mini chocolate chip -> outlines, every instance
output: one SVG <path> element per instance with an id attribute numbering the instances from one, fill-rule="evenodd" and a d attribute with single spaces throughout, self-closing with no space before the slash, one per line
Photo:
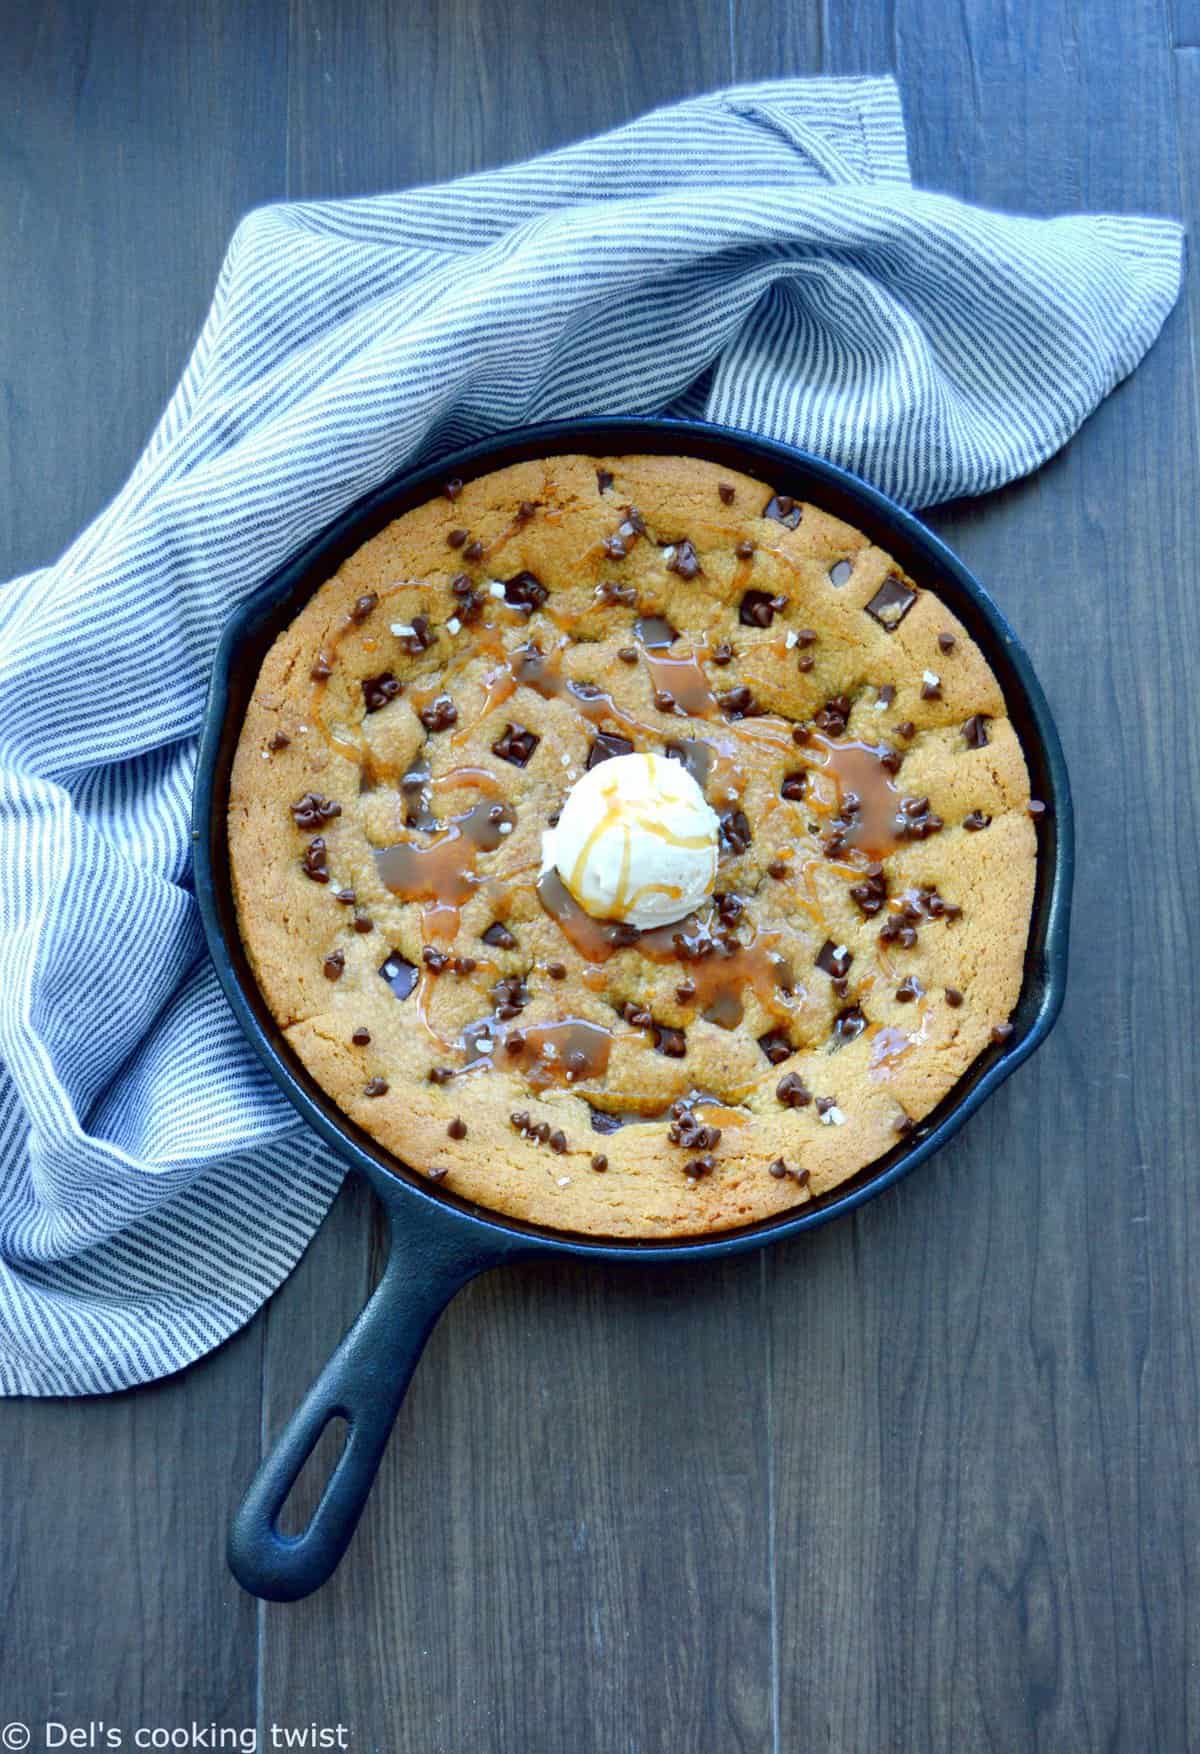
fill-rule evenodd
<path id="1" fill-rule="evenodd" d="M 446 1066 L 432 1066 L 427 1075 L 428 1081 L 436 1086 L 442 1085 L 450 1081 L 454 1075 L 453 1069 Z"/>
<path id="2" fill-rule="evenodd" d="M 360 1047 L 368 1045 L 372 1039 L 369 1031 L 365 1026 L 360 1026 L 353 1031 L 351 1038 L 352 1044 Z"/>
<path id="3" fill-rule="evenodd" d="M 425 1172 L 428 1179 L 434 1182 L 440 1182 L 448 1176 L 449 1170 L 447 1166 L 439 1165 L 430 1165 Z"/>
<path id="4" fill-rule="evenodd" d="M 467 1136 L 468 1130 L 467 1124 L 459 1117 L 455 1117 L 449 1123 L 447 1127 L 448 1136 L 455 1140 L 462 1140 Z"/>
<path id="5" fill-rule="evenodd" d="M 592 1170 L 598 1173 L 602 1173 L 606 1171 L 608 1167 L 608 1160 L 606 1155 L 602 1153 L 592 1154 L 591 1161 Z"/>
<path id="6" fill-rule="evenodd" d="M 654 1025 L 654 1044 L 658 1052 L 668 1057 L 681 1058 L 686 1056 L 686 1039 L 684 1030 L 666 1025 Z"/>
<path id="7" fill-rule="evenodd" d="M 803 770 L 791 772 L 785 775 L 781 787 L 781 795 L 783 799 L 790 801 L 799 801 L 804 798 L 807 787 L 807 772 Z"/>
<path id="8" fill-rule="evenodd" d="M 717 696 L 718 704 L 724 715 L 732 720 L 738 720 L 748 717 L 759 716 L 760 711 L 750 688 L 744 684 Z"/>
<path id="9" fill-rule="evenodd" d="M 1046 813 L 1046 805 L 1043 801 L 1035 799 L 1030 799 L 1026 807 L 1028 815 L 1035 819 L 1039 818 Z"/>
<path id="10" fill-rule="evenodd" d="M 951 633 L 947 631 L 940 631 L 937 636 L 938 646 L 942 653 L 950 653 L 954 648 L 956 643 L 955 636 Z"/>
<path id="11" fill-rule="evenodd" d="M 783 1158 L 778 1158 L 769 1165 L 769 1174 L 776 1179 L 785 1179 L 788 1174 L 788 1166 Z"/>
<path id="12" fill-rule="evenodd" d="M 354 929 L 357 933 L 364 935 L 373 931 L 374 927 L 372 917 L 357 911 L 352 921 Z"/>
<path id="13" fill-rule="evenodd" d="M 332 666 L 325 654 L 319 654 L 310 669 L 310 678 L 316 681 L 325 681 L 332 673 Z"/>
<path id="14" fill-rule="evenodd" d="M 719 667 L 725 667 L 730 663 L 735 655 L 734 649 L 729 641 L 721 641 L 712 651 L 710 655 L 711 662 Z"/>
<path id="15" fill-rule="evenodd" d="M 370 1098 L 377 1098 L 387 1094 L 389 1086 L 384 1078 L 376 1076 L 371 1078 L 364 1087 L 364 1095 Z"/>
<path id="16" fill-rule="evenodd" d="M 745 812 L 739 808 L 726 812 L 720 819 L 720 838 L 723 845 L 735 856 L 743 855 L 752 843 L 753 836 L 751 826 Z"/>
<path id="17" fill-rule="evenodd" d="M 664 713 L 674 713 L 677 705 L 675 698 L 670 692 L 664 689 L 656 689 L 654 693 L 654 704 L 657 710 Z"/>
<path id="18" fill-rule="evenodd" d="M 326 843 L 322 837 L 315 837 L 306 848 L 301 861 L 301 866 L 306 876 L 317 883 L 326 884 L 329 880 Z"/>
<path id="19" fill-rule="evenodd" d="M 931 680 L 923 680 L 920 695 L 923 700 L 940 700 L 942 696 L 941 684 L 939 679 L 935 678 Z"/>
<path id="20" fill-rule="evenodd" d="M 896 727 L 896 734 L 907 741 L 914 737 L 916 729 L 915 724 L 910 720 L 903 722 Z"/>
<path id="21" fill-rule="evenodd" d="M 828 575 L 831 582 L 835 587 L 841 587 L 850 579 L 853 569 L 853 564 L 850 560 L 842 558 L 834 562 L 829 571 Z"/>
<path id="22" fill-rule="evenodd" d="M 403 692 L 403 684 L 390 672 L 384 672 L 375 676 L 363 678 L 361 685 L 364 697 L 365 711 L 369 714 L 380 710 Z"/>
<path id="23" fill-rule="evenodd" d="M 621 1117 L 603 1110 L 591 1108 L 591 1126 L 594 1132 L 604 1135 L 610 1135 L 620 1129 L 623 1123 Z"/>
<path id="24" fill-rule="evenodd" d="M 598 489 L 599 493 L 606 493 L 612 488 L 614 479 L 612 473 L 606 470 L 598 469 L 596 475 Z"/>
<path id="25" fill-rule="evenodd" d="M 562 1154 L 566 1152 L 568 1143 L 565 1133 L 559 1128 L 550 1133 L 548 1142 L 552 1150 L 557 1154 Z"/>
<path id="26" fill-rule="evenodd" d="M 963 820 L 963 828 L 974 833 L 988 827 L 992 820 L 991 816 L 981 810 L 977 809 L 970 812 Z"/>
<path id="27" fill-rule="evenodd" d="M 422 724 L 429 733 L 437 733 L 450 728 L 457 722 L 458 715 L 456 706 L 449 696 L 441 695 L 420 711 L 419 717 Z"/>
<path id="28" fill-rule="evenodd" d="M 772 1030 L 758 1037 L 758 1044 L 772 1065 L 779 1064 L 791 1056 L 794 1050 L 789 1039 L 782 1030 Z"/>
<path id="29" fill-rule="evenodd" d="M 621 1008 L 621 1018 L 635 1028 L 644 1029 L 652 1027 L 653 1022 L 652 1014 L 646 1007 L 637 1005 L 634 1001 L 625 1001 Z"/>
<path id="30" fill-rule="evenodd" d="M 308 792 L 290 806 L 296 826 L 304 831 L 310 831 L 341 815 L 341 805 L 335 801 L 314 792 Z"/>
<path id="31" fill-rule="evenodd" d="M 604 926 L 604 935 L 608 943 L 617 948 L 628 948 L 637 943 L 640 937 L 640 930 L 629 922 L 613 921 Z"/>
<path id="32" fill-rule="evenodd" d="M 453 973 L 460 976 L 469 976 L 478 966 L 476 959 L 470 956 L 455 956 L 451 965 Z"/>
<path id="33" fill-rule="evenodd" d="M 356 601 L 350 612 L 351 621 L 360 625 L 368 619 L 378 603 L 378 596 L 373 591 L 360 596 Z"/>
<path id="34" fill-rule="evenodd" d="M 947 987 L 945 990 L 945 999 L 947 1004 L 952 1008 L 959 1008 L 963 1003 L 963 996 L 960 990 L 953 987 Z"/>
<path id="35" fill-rule="evenodd" d="M 875 863 L 868 867 L 863 881 L 851 887 L 849 893 L 864 916 L 870 918 L 881 910 L 887 897 L 887 888 L 881 864 Z"/>
<path id="36" fill-rule="evenodd" d="M 475 563 L 482 559 L 485 551 L 484 545 L 480 539 L 474 538 L 463 548 L 463 558 L 469 562 Z"/>
<path id="37" fill-rule="evenodd" d="M 991 1028 L 991 1040 L 1000 1045 L 1010 1039 L 1014 1032 L 1014 1026 L 1009 1021 Z"/>
<path id="38" fill-rule="evenodd" d="M 425 965 L 433 975 L 438 975 L 446 968 L 449 959 L 446 953 L 434 946 L 428 945 L 422 949 L 422 959 Z"/>
<path id="39" fill-rule="evenodd" d="M 815 660 L 811 654 L 807 653 L 802 653 L 797 659 L 797 667 L 799 671 L 806 674 L 812 671 L 815 665 Z"/>
<path id="40" fill-rule="evenodd" d="M 546 973 L 553 981 L 560 981 L 566 978 L 567 972 L 566 966 L 563 963 L 555 961 L 550 963 L 546 967 Z"/>
<path id="41" fill-rule="evenodd" d="M 676 1001 L 683 1005 L 688 1003 L 695 997 L 697 989 L 693 981 L 684 981 L 677 985 L 675 992 Z"/>
<path id="42" fill-rule="evenodd" d="M 596 734 L 589 750 L 586 766 L 589 770 L 607 760 L 633 753 L 633 741 L 617 734 L 601 731 Z"/>
<path id="43" fill-rule="evenodd" d="M 867 1028 L 867 1019 L 859 1007 L 855 1005 L 840 1011 L 834 1020 L 833 1031 L 834 1039 L 840 1044 L 852 1041 Z"/>
<path id="44" fill-rule="evenodd" d="M 800 524 L 803 508 L 789 495 L 775 495 L 769 500 L 762 513 L 764 517 L 774 520 L 793 530 Z"/>
<path id="45" fill-rule="evenodd" d="M 482 941 L 490 946 L 505 949 L 514 949 L 518 941 L 506 925 L 499 921 L 494 921 L 481 935 Z"/>
<path id="46" fill-rule="evenodd" d="M 892 684 L 888 683 L 881 686 L 877 692 L 878 704 L 885 708 L 890 707 L 894 700 L 896 691 Z"/>
<path id="47" fill-rule="evenodd" d="M 276 730 L 267 743 L 268 750 L 272 752 L 278 752 L 290 745 L 291 740 L 282 730 Z"/>
<path id="48" fill-rule="evenodd" d="M 776 1095 L 779 1102 L 788 1107 L 807 1107 L 812 1101 L 812 1095 L 801 1077 L 796 1072 L 790 1072 L 782 1078 L 776 1088 Z"/>
<path id="49" fill-rule="evenodd" d="M 987 745 L 989 741 L 987 729 L 987 718 L 982 714 L 974 714 L 963 724 L 963 734 L 967 746 L 973 749 L 978 749 Z"/>
<path id="50" fill-rule="evenodd" d="M 786 600 L 761 590 L 751 589 L 745 592 L 739 605 L 739 621 L 745 626 L 765 628 L 771 625 L 778 608 L 781 604 L 786 604 Z"/>
<path id="51" fill-rule="evenodd" d="M 498 741 L 491 746 L 494 754 L 516 766 L 524 769 L 540 741 L 539 736 L 521 725 L 509 722 Z"/>
<path id="52" fill-rule="evenodd" d="M 620 536 L 615 534 L 604 537 L 602 545 L 606 557 L 612 560 L 620 560 L 625 558 L 628 551 L 624 541 Z"/>
<path id="53" fill-rule="evenodd" d="M 913 1130 L 916 1123 L 908 1114 L 901 1114 L 893 1124 L 893 1131 L 900 1135 L 905 1135 Z"/>
<path id="54" fill-rule="evenodd" d="M 701 569 L 699 558 L 691 541 L 686 538 L 674 545 L 674 551 L 667 565 L 667 569 L 675 573 L 686 581 L 693 579 L 700 573 Z"/>
<path id="55" fill-rule="evenodd" d="M 335 898 L 339 904 L 350 906 L 355 905 L 357 900 L 356 891 L 352 888 L 344 888 L 335 892 Z"/>
<path id="56" fill-rule="evenodd" d="M 815 1103 L 816 1112 L 820 1115 L 824 1115 L 836 1106 L 836 1097 L 825 1095 L 816 1098 Z"/>
<path id="57" fill-rule="evenodd" d="M 848 696 L 840 695 L 832 698 L 823 705 L 814 716 L 817 727 L 831 737 L 836 739 L 845 733 L 852 710 L 852 703 Z"/>
<path id="58" fill-rule="evenodd" d="M 766 868 L 768 876 L 777 881 L 783 880 L 789 873 L 788 863 L 783 859 L 773 859 L 768 864 Z"/>
<path id="59" fill-rule="evenodd" d="M 435 636 L 428 617 L 423 614 L 414 614 L 408 631 L 396 636 L 401 649 L 408 655 L 416 657 L 431 647 L 434 642 Z"/>
<path id="60" fill-rule="evenodd" d="M 719 483 L 717 491 L 722 503 L 728 506 L 734 502 L 736 495 L 736 490 L 731 484 L 723 483 Z"/>
<path id="61" fill-rule="evenodd" d="M 452 502 L 457 500 L 463 490 L 463 481 L 459 478 L 453 478 L 444 485 L 443 492 L 445 497 Z"/>
<path id="62" fill-rule="evenodd" d="M 447 535 L 446 540 L 451 549 L 461 549 L 468 540 L 469 532 L 462 528 L 453 528 Z"/>
<path id="63" fill-rule="evenodd" d="M 756 545 L 751 539 L 745 538 L 736 543 L 735 554 L 739 560 L 750 560 L 756 551 Z"/>
<path id="64" fill-rule="evenodd" d="M 617 655 L 619 660 L 628 665 L 636 664 L 638 660 L 638 653 L 636 648 L 632 647 L 624 647 L 619 649 Z"/>
<path id="65" fill-rule="evenodd" d="M 335 950 L 326 956 L 323 963 L 323 972 L 327 980 L 334 982 L 340 979 L 345 967 L 345 956 L 343 951 Z"/>

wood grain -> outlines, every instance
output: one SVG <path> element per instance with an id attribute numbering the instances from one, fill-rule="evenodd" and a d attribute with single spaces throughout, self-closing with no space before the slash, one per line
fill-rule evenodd
<path id="1" fill-rule="evenodd" d="M 488 1276 L 458 1298 L 432 1337 L 351 1556 L 321 1596 L 290 1608 L 254 1607 L 224 1572 L 222 1542 L 236 1494 L 378 1275 L 381 1241 L 368 1194 L 350 1186 L 289 1284 L 246 1332 L 179 1380 L 104 1402 L 11 1404 L 0 1416 L 0 1718 L 349 1725 L 352 1748 L 412 1754 L 883 1749 L 1173 1753 L 1200 1746 L 1199 1610 L 1193 1553 L 1200 1524 L 1194 1156 L 1197 795 L 1200 755 L 1189 655 L 1198 649 L 1200 294 L 1194 280 L 1156 350 L 1061 456 L 1027 483 L 932 518 L 984 578 L 1031 649 L 1063 731 L 1077 792 L 1081 846 L 1071 989 L 1056 1035 L 937 1160 L 854 1219 L 771 1254 L 703 1270 L 606 1273 L 546 1265 Z M 10 248 L 0 309 L 0 576 L 49 560 L 122 480 L 180 370 L 237 216 L 265 198 L 356 194 L 451 176 L 537 151 L 730 77 L 896 70 L 918 181 L 981 201 L 1038 213 L 1096 208 L 1200 214 L 1200 65 L 1193 0 L 986 5 L 984 0 L 692 0 L 555 0 L 417 0 L 403 8 L 375 0 L 208 0 L 187 9 L 61 0 L 33 9 L 0 0 L 0 225 Z"/>

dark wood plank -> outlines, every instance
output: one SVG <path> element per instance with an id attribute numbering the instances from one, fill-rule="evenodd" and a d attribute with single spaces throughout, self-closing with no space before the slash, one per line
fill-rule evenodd
<path id="1" fill-rule="evenodd" d="M 266 8 L 215 0 L 185 10 L 71 0 L 65 4 L 5 8 L 0 73 L 0 233 L 5 237 L 5 297 L 0 303 L 0 577 L 50 560 L 119 485 L 153 425 L 192 345 L 231 227 L 245 206 L 283 188 L 285 91 L 272 74 L 287 46 Z M 256 1612 L 224 1567 L 224 1529 L 258 1453 L 262 1327 L 257 1324 L 199 1368 L 155 1388 L 105 1400 L 18 1403 L 4 1408 L 0 1446 L 5 1493 L 0 1535 L 0 1717 L 154 1727 L 217 1719 L 240 1728 L 256 1723 Z"/>
<path id="2" fill-rule="evenodd" d="M 1082 848 L 1069 1004 L 1052 1040 L 931 1167 L 816 1245 L 780 1251 L 769 1262 L 782 1746 L 1173 1750 L 1196 1745 L 1195 1580 L 1187 1549 L 1197 1527 L 1197 1312 L 1184 1265 L 1198 1242 L 1188 1134 L 1197 1106 L 1192 987 L 1197 921 L 1186 910 L 1200 752 L 1190 714 L 1189 652 L 1196 648 L 1197 450 L 1189 321 L 1180 311 L 1138 375 L 1114 394 L 1065 453 L 1034 479 L 975 505 L 943 509 L 932 519 L 992 588 L 1030 647 L 1058 717 L 1075 781 Z M 1106 7 L 960 8 L 899 0 L 893 9 L 833 4 L 824 11 L 822 59 L 831 72 L 899 69 L 917 181 L 992 204 L 1039 212 L 1084 208 L 1181 211 L 1171 61 L 1161 9 L 1144 3 L 1114 14 Z M 781 64 L 776 10 L 760 0 L 737 0 L 738 76 L 810 68 L 804 41 L 791 40 Z"/>
<path id="3" fill-rule="evenodd" d="M 5 297 L 0 302 L 0 489 L 6 514 L 0 524 L 0 578 L 50 561 L 121 486 L 170 395 L 199 330 L 232 228 L 247 207 L 283 193 L 286 23 L 279 10 L 258 0 L 210 0 L 180 8 L 146 5 L 140 0 L 54 0 L 42 6 L 6 5 L 0 71 L 0 204 L 5 242 Z"/>

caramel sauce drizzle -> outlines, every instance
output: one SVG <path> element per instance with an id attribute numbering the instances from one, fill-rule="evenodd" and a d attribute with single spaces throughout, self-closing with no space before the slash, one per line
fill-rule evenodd
<path id="1" fill-rule="evenodd" d="M 426 901 L 424 924 L 427 941 L 447 943 L 457 934 L 461 909 L 484 880 L 477 871 L 478 855 L 498 849 L 505 837 L 500 831 L 506 824 L 511 828 L 516 819 L 510 807 L 482 801 L 442 827 L 428 844 L 421 844 L 410 835 L 388 846 L 375 849 L 376 870 L 383 884 L 402 901 Z"/>

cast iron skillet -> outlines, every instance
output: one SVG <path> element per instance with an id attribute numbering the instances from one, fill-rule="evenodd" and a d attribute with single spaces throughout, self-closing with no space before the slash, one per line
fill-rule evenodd
<path id="1" fill-rule="evenodd" d="M 551 424 L 489 439 L 420 471 L 396 476 L 349 510 L 237 610 L 219 644 L 205 716 L 195 784 L 193 828 L 196 892 L 209 949 L 230 1006 L 265 1067 L 302 1116 L 347 1165 L 365 1174 L 390 1216 L 390 1257 L 377 1289 L 264 1462 L 236 1515 L 229 1543 L 230 1568 L 247 1591 L 271 1600 L 297 1600 L 328 1580 L 351 1539 L 412 1372 L 437 1316 L 459 1288 L 487 1267 L 549 1254 L 604 1261 L 707 1259 L 747 1250 L 821 1225 L 890 1186 L 951 1138 L 988 1095 L 1045 1039 L 1059 1011 L 1066 981 L 1073 833 L 1069 780 L 1055 727 L 1027 656 L 981 586 L 945 546 L 914 518 L 850 474 L 815 457 L 729 429 L 665 420 L 598 419 Z M 1033 793 L 1048 805 L 1038 825 L 1039 864 L 1024 983 L 1008 1043 L 988 1049 L 935 1111 L 893 1150 L 843 1186 L 795 1213 L 708 1238 L 651 1243 L 598 1241 L 548 1230 L 469 1205 L 396 1161 L 341 1113 L 292 1055 L 257 989 L 238 936 L 225 837 L 229 776 L 239 731 L 263 658 L 278 633 L 350 554 L 394 518 L 432 496 L 450 476 L 469 478 L 515 462 L 567 451 L 597 454 L 668 453 L 698 456 L 756 476 L 774 490 L 816 502 L 885 546 L 917 582 L 935 588 L 978 642 L 1000 681 L 1030 769 Z M 311 1521 L 301 1535 L 285 1536 L 277 1527 L 279 1512 L 326 1423 L 338 1415 L 348 1421 L 345 1447 Z"/>

